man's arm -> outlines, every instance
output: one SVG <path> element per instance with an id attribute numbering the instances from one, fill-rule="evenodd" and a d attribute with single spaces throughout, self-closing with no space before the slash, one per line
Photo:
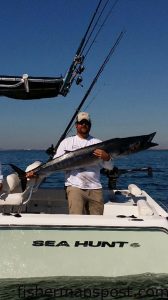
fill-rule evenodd
<path id="1" fill-rule="evenodd" d="M 57 149 L 57 150 L 53 158 L 54 159 L 63 155 L 64 153 L 65 155 L 66 149 L 66 139 L 62 141 Z"/>

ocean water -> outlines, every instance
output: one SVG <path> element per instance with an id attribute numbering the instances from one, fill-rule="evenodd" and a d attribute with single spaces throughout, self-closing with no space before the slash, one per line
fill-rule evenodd
<path id="1" fill-rule="evenodd" d="M 37 278 L 30 280 L 0 280 L 0 300 L 39 299 L 43 300 L 52 299 L 112 299 L 168 299 L 168 275 L 145 274 L 137 276 L 128 276 L 117 278 L 69 278 L 56 279 L 52 278 L 47 278 L 42 280 Z M 114 165 L 119 168 L 126 169 L 152 167 L 153 171 L 153 176 L 148 176 L 147 172 L 139 172 L 127 173 L 120 176 L 117 183 L 117 188 L 127 188 L 128 184 L 133 183 L 146 191 L 160 204 L 164 207 L 168 207 L 168 150 L 149 150 L 114 160 Z M 0 160 L 2 164 L 3 174 L 6 176 L 12 172 L 11 168 L 8 164 L 12 163 L 24 169 L 28 165 L 37 160 L 45 162 L 48 158 L 44 151 L 0 151 Z M 41 185 L 45 188 L 56 187 L 63 187 L 64 181 L 64 176 L 62 172 L 51 176 Z M 102 176 L 102 183 L 105 188 L 108 184 L 106 177 Z"/>
<path id="2" fill-rule="evenodd" d="M 142 189 L 148 192 L 156 201 L 160 201 L 164 204 L 168 204 L 168 150 L 149 150 L 138 153 L 113 160 L 113 164 L 119 168 L 124 169 L 143 168 L 152 167 L 153 171 L 153 177 L 148 176 L 147 172 L 137 172 L 127 173 L 120 176 L 118 180 L 117 187 L 118 189 L 122 188 L 126 189 L 129 184 L 132 183 L 136 184 Z M 9 174 L 13 171 L 9 165 L 11 163 L 15 164 L 22 169 L 25 169 L 27 165 L 32 163 L 37 160 L 44 162 L 47 162 L 48 156 L 45 152 L 41 150 L 31 151 L 23 151 L 0 151 L 0 162 L 2 163 L 2 167 L 4 176 Z M 47 178 L 41 186 L 45 188 L 56 187 L 63 187 L 64 183 L 64 173 L 55 173 L 55 174 Z M 102 183 L 104 187 L 108 187 L 108 181 L 106 177 L 102 175 Z"/>

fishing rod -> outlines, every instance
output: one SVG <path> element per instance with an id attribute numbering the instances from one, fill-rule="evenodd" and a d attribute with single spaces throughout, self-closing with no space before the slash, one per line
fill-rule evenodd
<path id="1" fill-rule="evenodd" d="M 58 147 L 61 142 L 66 136 L 69 130 L 82 106 L 86 100 L 94 86 L 97 81 L 99 77 L 103 71 L 110 58 L 114 52 L 119 43 L 123 37 L 123 35 L 126 33 L 123 31 L 121 31 L 115 43 L 110 50 L 104 61 L 100 67 L 90 86 L 87 91 L 72 117 L 65 130 L 63 133 L 55 146 L 55 148 L 52 144 L 46 151 L 47 154 L 52 158 L 56 152 Z"/>
<path id="2" fill-rule="evenodd" d="M 116 0 L 113 4 L 111 8 L 105 17 L 104 20 L 101 25 L 94 38 L 86 52 L 84 56 L 85 56 L 85 60 L 87 56 L 96 40 L 96 39 L 98 36 L 103 27 L 107 21 L 110 15 L 117 4 L 119 0 Z M 107 2 L 104 7 L 102 11 L 102 13 L 104 9 L 108 2 Z M 87 45 L 87 42 L 86 43 Z"/>
<path id="3" fill-rule="evenodd" d="M 76 117 L 82 106 L 86 100 L 99 77 L 103 71 L 110 58 L 123 37 L 123 36 L 125 33 L 125 31 L 121 31 L 114 45 L 113 45 L 105 59 L 99 69 L 90 86 L 84 96 L 80 103 L 71 119 L 63 133 L 55 146 L 55 148 L 53 144 L 46 150 L 46 152 L 50 157 L 51 160 L 52 158 L 56 152 L 58 147 L 61 142 L 66 136 L 70 129 Z"/>
<path id="4" fill-rule="evenodd" d="M 153 171 L 152 167 L 132 168 L 134 169 L 119 169 L 118 167 L 114 166 L 112 170 L 107 170 L 109 169 L 102 168 L 100 172 L 101 174 L 106 176 L 108 179 L 108 185 L 109 189 L 113 190 L 117 188 L 117 181 L 120 176 L 127 173 L 142 172 L 147 172 L 147 175 L 151 177 L 153 176 Z"/>
<path id="5" fill-rule="evenodd" d="M 78 50 L 79 50 L 78 56 L 80 52 L 82 55 L 84 50 L 86 46 L 86 45 L 88 42 L 91 36 L 93 31 L 96 28 L 94 27 L 98 24 L 97 23 L 96 21 L 96 25 L 95 24 L 90 34 L 89 33 L 90 30 L 93 23 L 95 19 L 97 14 L 102 2 L 104 1 L 102 0 L 100 0 L 94 13 L 89 25 L 83 38 L 80 45 Z M 103 10 L 102 8 L 102 10 L 99 15 L 101 15 L 101 14 Z M 89 36 L 87 39 L 87 35 L 89 34 Z M 108 3 L 109 0 L 107 0 Z M 98 18 L 99 20 L 99 17 Z"/>
<path id="6" fill-rule="evenodd" d="M 65 96 L 68 92 L 70 87 L 75 79 L 76 77 L 76 84 L 79 85 L 82 81 L 83 80 L 81 76 L 80 75 L 84 70 L 85 69 L 83 65 L 83 63 L 88 53 L 92 47 L 97 37 L 108 18 L 114 8 L 119 0 L 115 0 L 115 1 L 112 7 L 106 16 L 95 36 L 85 55 L 84 51 L 92 36 L 103 13 L 107 5 L 110 0 L 106 0 L 106 2 L 102 8 L 100 8 L 103 1 L 104 0 L 100 0 L 94 13 L 87 29 L 84 35 L 76 52 L 75 57 L 69 69 L 68 70 L 66 75 L 64 79 L 64 82 L 60 90 L 60 93 Z M 101 9 L 100 11 L 99 13 L 99 9 Z M 97 16 L 97 21 L 96 19 Z M 79 75 L 78 77 L 76 76 Z"/>
<path id="7" fill-rule="evenodd" d="M 86 41 L 84 46 L 83 47 L 82 52 L 81 50 L 82 55 L 84 51 L 93 33 L 102 15 L 109 1 L 110 0 L 107 0 L 102 9 L 101 12 L 100 12 L 96 22 L 95 23 Z"/>
<path id="8" fill-rule="evenodd" d="M 119 169 L 119 170 L 121 173 L 122 174 L 134 172 L 146 172 L 147 170 L 148 175 L 152 175 L 153 169 L 150 167 L 143 167 L 141 168 L 126 169 Z"/>
<path id="9" fill-rule="evenodd" d="M 118 167 L 114 166 L 112 170 L 106 169 L 105 168 L 101 169 L 101 174 L 106 175 L 108 177 L 118 177 L 123 174 L 135 172 L 147 172 L 148 175 L 151 176 L 153 175 L 153 171 L 155 171 L 151 168 L 153 167 L 144 167 L 140 168 L 126 169 L 119 169 Z"/>
<path id="10" fill-rule="evenodd" d="M 82 65 L 84 58 L 82 55 L 82 48 L 84 47 L 87 36 L 90 29 L 94 21 L 100 6 L 103 0 L 100 0 L 94 13 L 89 24 L 85 33 L 82 39 L 76 52 L 75 57 L 72 63 L 65 76 L 64 82 L 60 90 L 60 93 L 65 96 L 67 93 L 73 81 L 78 73 L 82 73 L 84 69 L 84 68 Z M 76 72 L 77 65 L 79 65 L 80 66 L 78 70 Z"/>

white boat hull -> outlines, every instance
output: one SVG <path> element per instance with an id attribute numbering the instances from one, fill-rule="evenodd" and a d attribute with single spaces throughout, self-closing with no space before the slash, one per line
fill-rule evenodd
<path id="1" fill-rule="evenodd" d="M 167 256 L 168 242 L 167 233 L 161 230 L 153 229 L 143 229 L 139 228 L 133 229 L 95 228 L 55 228 L 30 228 L 1 229 L 0 238 L 1 259 L 0 278 L 25 278 L 40 277 L 63 276 L 99 276 L 112 277 L 116 276 L 140 274 L 148 272 L 153 273 L 168 273 L 168 263 Z"/>
<path id="2" fill-rule="evenodd" d="M 42 213 L 38 214 L 24 213 L 19 218 L 14 215 L 0 215 L 0 278 L 25 278 L 74 276 L 111 277 L 149 273 L 162 274 L 168 274 L 168 262 L 167 258 L 168 242 L 168 226 L 167 213 L 152 199 L 148 195 L 148 202 L 155 213 L 146 217 L 145 214 L 150 214 L 149 206 L 145 211 L 145 204 L 141 202 L 140 210 L 131 199 L 124 203 L 110 202 L 105 205 L 105 211 L 103 216 L 87 216 L 60 214 L 48 214 Z M 140 216 L 139 212 L 144 215 Z"/>

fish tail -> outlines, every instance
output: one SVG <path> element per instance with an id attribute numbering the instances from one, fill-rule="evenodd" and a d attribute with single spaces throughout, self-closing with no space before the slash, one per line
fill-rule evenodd
<path id="1" fill-rule="evenodd" d="M 18 175 L 19 178 L 21 182 L 22 191 L 24 191 L 26 188 L 27 183 L 26 172 L 21 169 L 15 165 L 13 164 L 9 164 L 12 168 Z"/>

